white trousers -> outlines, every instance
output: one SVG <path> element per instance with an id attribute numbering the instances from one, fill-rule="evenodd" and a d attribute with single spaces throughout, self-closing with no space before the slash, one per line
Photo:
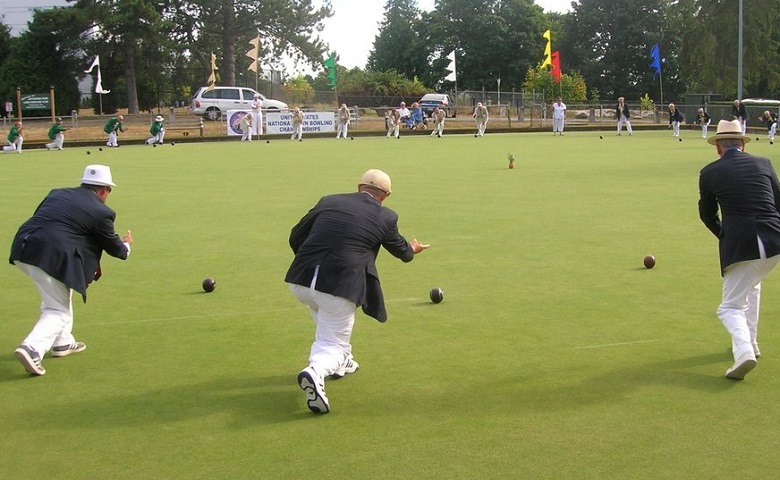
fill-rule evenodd
<path id="1" fill-rule="evenodd" d="M 291 137 L 292 141 L 296 139 L 300 140 L 302 139 L 303 127 L 303 123 L 296 125 L 293 128 L 293 133 Z"/>
<path id="2" fill-rule="evenodd" d="M 399 134 L 400 124 L 396 125 L 390 125 L 388 128 L 387 137 L 392 137 L 390 136 L 397 137 Z"/>
<path id="3" fill-rule="evenodd" d="M 763 243 L 758 239 L 761 258 L 754 260 L 739 262 L 728 266 L 724 272 L 722 292 L 722 301 L 717 310 L 717 314 L 726 329 L 732 337 L 732 352 L 735 360 L 747 353 L 753 353 L 753 344 L 757 342 L 757 333 L 759 321 L 761 282 L 773 269 L 780 261 L 780 254 L 767 259 Z"/>
<path id="4" fill-rule="evenodd" d="M 558 118 L 553 118 L 553 132 L 563 132 L 564 128 L 564 119 L 565 118 L 562 117 Z"/>
<path id="5" fill-rule="evenodd" d="M 108 139 L 107 146 L 112 147 L 118 147 L 118 137 L 116 132 L 110 132 L 108 135 Z"/>
<path id="6" fill-rule="evenodd" d="M 15 263 L 18 268 L 32 279 L 38 289 L 41 298 L 40 315 L 38 322 L 22 343 L 36 351 L 41 357 L 53 347 L 69 345 L 75 342 L 72 332 L 73 323 L 72 296 L 72 290 L 37 267 L 17 261 Z"/>
<path id="7" fill-rule="evenodd" d="M 145 144 L 151 144 L 156 143 L 163 144 L 164 142 L 164 137 L 165 133 L 163 129 L 160 132 L 146 140 Z"/>
<path id="8" fill-rule="evenodd" d="M 773 140 L 775 136 L 777 128 L 777 122 L 774 122 L 771 126 L 768 132 L 768 138 L 771 140 Z"/>
<path id="9" fill-rule="evenodd" d="M 623 115 L 621 115 L 617 123 L 617 134 L 621 134 L 622 127 L 625 122 L 627 132 L 632 135 L 632 129 L 631 125 L 630 120 Z"/>
<path id="10" fill-rule="evenodd" d="M 309 364 L 322 379 L 336 372 L 339 368 L 351 355 L 351 346 L 350 341 L 355 319 L 356 305 L 349 300 L 317 291 L 312 288 L 293 284 L 289 284 L 290 289 L 299 301 L 308 307 L 316 328 L 315 340 L 312 344 L 309 359 Z"/>
<path id="11" fill-rule="evenodd" d="M 20 153 L 22 152 L 23 138 L 22 136 L 18 136 L 14 142 L 9 141 L 7 145 L 3 147 L 4 152 L 14 152 Z"/>
<path id="12" fill-rule="evenodd" d="M 704 122 L 701 124 L 702 132 L 702 138 L 707 138 L 708 130 L 708 126 L 709 126 L 711 121 L 706 121 L 708 122 Z"/>
<path id="13" fill-rule="evenodd" d="M 335 138 L 339 138 L 341 136 L 346 139 L 347 138 L 348 130 L 348 124 L 344 123 L 339 123 L 337 127 L 337 137 Z"/>
<path id="14" fill-rule="evenodd" d="M 673 132 L 673 136 L 678 137 L 680 136 L 680 122 L 676 121 L 674 121 L 672 122 Z"/>
<path id="15" fill-rule="evenodd" d="M 252 136 L 254 128 L 254 127 L 255 126 L 251 125 L 245 130 L 244 130 L 242 134 L 241 141 L 247 141 L 251 142 L 252 140 Z"/>
<path id="16" fill-rule="evenodd" d="M 442 121 L 435 124 L 434 128 L 431 134 L 431 136 L 439 136 L 443 135 L 444 121 Z"/>
<path id="17" fill-rule="evenodd" d="M 63 148 L 64 138 L 64 134 L 60 132 L 56 134 L 55 139 L 51 142 L 46 144 L 46 148 L 49 149 L 56 148 L 60 150 Z"/>
<path id="18" fill-rule="evenodd" d="M 259 135 L 262 135 L 262 111 L 258 110 L 252 110 L 253 118 L 253 133 L 259 137 Z"/>
<path id="19" fill-rule="evenodd" d="M 746 136 L 747 120 L 745 119 L 741 119 L 739 120 L 742 128 L 742 134 Z"/>
<path id="20" fill-rule="evenodd" d="M 477 132 L 479 136 L 483 136 L 485 132 L 488 121 L 487 119 L 478 119 L 476 120 Z"/>

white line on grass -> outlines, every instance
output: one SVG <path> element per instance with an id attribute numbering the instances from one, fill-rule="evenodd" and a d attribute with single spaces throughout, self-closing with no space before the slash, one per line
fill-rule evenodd
<path id="1" fill-rule="evenodd" d="M 603 348 L 608 347 L 630 345 L 637 344 L 652 343 L 662 341 L 665 339 L 653 339 L 651 340 L 645 340 L 626 342 L 622 342 L 606 344 L 589 345 L 587 346 L 575 347 L 575 349 L 588 349 Z"/>

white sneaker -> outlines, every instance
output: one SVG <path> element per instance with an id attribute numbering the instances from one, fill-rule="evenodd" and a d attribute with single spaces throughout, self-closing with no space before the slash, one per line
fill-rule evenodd
<path id="1" fill-rule="evenodd" d="M 86 349 L 86 345 L 82 342 L 75 342 L 70 344 L 61 346 L 56 346 L 51 349 L 51 353 L 52 357 L 62 357 L 67 356 L 74 353 L 78 353 L 83 351 Z"/>
<path id="2" fill-rule="evenodd" d="M 45 375 L 46 371 L 41 362 L 41 356 L 30 347 L 22 343 L 15 351 L 15 355 L 22 364 L 27 372 L 32 375 L 37 376 Z"/>
<path id="3" fill-rule="evenodd" d="M 307 405 L 310 410 L 315 413 L 329 413 L 329 403 L 324 388 L 324 383 L 320 376 L 309 366 L 300 372 L 297 377 L 300 388 L 306 393 L 307 401 Z"/>
<path id="4" fill-rule="evenodd" d="M 726 378 L 738 380 L 744 379 L 745 375 L 751 371 L 757 364 L 756 358 L 752 352 L 749 352 L 739 357 L 732 367 L 727 370 L 725 374 Z"/>
<path id="5" fill-rule="evenodd" d="M 339 369 L 330 376 L 337 379 L 343 377 L 347 374 L 351 374 L 356 372 L 359 368 L 359 364 L 351 356 L 338 368 Z"/>

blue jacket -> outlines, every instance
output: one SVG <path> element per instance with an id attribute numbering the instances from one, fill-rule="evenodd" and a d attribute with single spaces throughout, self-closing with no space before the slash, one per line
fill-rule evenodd
<path id="1" fill-rule="evenodd" d="M 114 230 L 115 212 L 101 201 L 93 190 L 84 186 L 52 190 L 37 208 L 32 217 L 22 224 L 13 240 L 9 260 L 12 265 L 17 261 L 38 267 L 70 288 L 80 293 L 86 302 L 86 288 L 95 278 L 103 250 L 112 256 L 125 260 L 128 255 L 127 248 Z"/>

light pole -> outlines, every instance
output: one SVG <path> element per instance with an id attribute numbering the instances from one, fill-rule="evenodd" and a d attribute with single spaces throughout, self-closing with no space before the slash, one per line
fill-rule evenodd
<path id="1" fill-rule="evenodd" d="M 737 99 L 741 101 L 742 100 L 743 86 L 743 57 L 742 53 L 743 47 L 743 0 L 739 0 L 738 39 L 738 76 Z"/>

